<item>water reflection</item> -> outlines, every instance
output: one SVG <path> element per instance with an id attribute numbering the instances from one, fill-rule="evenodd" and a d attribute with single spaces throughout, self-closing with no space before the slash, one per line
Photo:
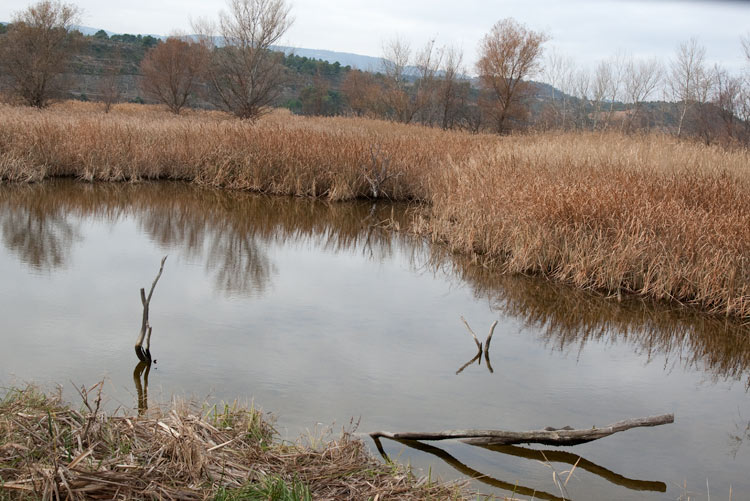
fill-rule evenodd
<path id="1" fill-rule="evenodd" d="M 590 342 L 605 344 L 628 343 L 635 353 L 650 362 L 658 356 L 665 357 L 665 369 L 676 364 L 703 371 L 715 382 L 722 380 L 745 380 L 746 390 L 750 388 L 750 327 L 733 319 L 704 315 L 688 309 L 632 298 L 608 298 L 570 287 L 552 284 L 542 279 L 505 276 L 493 273 L 452 256 L 450 262 L 439 249 L 433 249 L 431 260 L 433 268 L 471 285 L 476 296 L 488 299 L 494 308 L 505 314 L 523 321 L 530 331 L 539 333 L 540 341 L 559 352 L 580 354 Z"/>
<path id="2" fill-rule="evenodd" d="M 386 227 L 403 225 L 405 218 L 405 207 L 371 203 L 329 204 L 307 200 L 258 196 L 235 192 L 197 188 L 178 183 L 106 184 L 84 184 L 63 179 L 27 186 L 3 185 L 0 200 L 0 221 L 3 231 L 3 244 L 29 266 L 51 270 L 63 266 L 78 235 L 79 219 L 85 217 L 100 219 L 113 224 L 124 218 L 133 218 L 143 232 L 163 248 L 178 247 L 189 257 L 204 260 L 207 271 L 213 275 L 216 288 L 227 293 L 243 295 L 261 294 L 270 284 L 275 268 L 267 252 L 269 243 L 301 242 L 307 239 L 331 252 L 342 252 L 361 247 L 371 259 L 382 259 L 390 256 L 398 239 Z"/>
<path id="3" fill-rule="evenodd" d="M 4 246 L 12 253 L 18 256 L 26 264 L 37 271 L 49 271 L 65 266 L 70 254 L 73 243 L 81 239 L 79 225 L 70 220 L 66 210 L 43 196 L 37 196 L 38 190 L 24 186 L 12 189 L 19 197 L 7 197 L 10 190 L 6 189 L 0 203 L 0 230 Z M 19 204 L 14 202 L 14 198 L 21 198 L 24 202 Z"/>
<path id="4" fill-rule="evenodd" d="M 747 464 L 748 418 L 731 419 L 746 395 L 738 385 L 695 387 L 695 373 L 712 380 L 748 380 L 750 337 L 742 324 L 633 300 L 610 300 L 531 278 L 499 276 L 392 229 L 407 227 L 410 216 L 405 207 L 368 203 L 337 204 L 201 189 L 177 183 L 97 184 L 58 181 L 30 186 L 0 185 L 0 244 L 8 249 L 0 263 L 12 278 L 0 293 L 6 301 L 4 329 L 13 347 L 1 364 L 8 373 L 79 381 L 105 371 L 131 392 L 135 384 L 139 413 L 148 408 L 148 379 L 168 393 L 194 390 L 200 398 L 220 387 L 224 398 L 250 394 L 282 415 L 299 431 L 313 419 L 328 421 L 362 414 L 373 428 L 433 426 L 502 420 L 512 426 L 538 415 L 600 419 L 671 402 L 686 418 L 674 436 L 659 436 L 654 459 L 643 457 L 636 439 L 597 459 L 633 476 L 650 476 L 646 463 L 659 477 L 674 482 L 676 476 L 701 477 L 706 460 L 723 470 L 727 486 Z M 132 359 L 132 311 L 121 308 L 124 300 L 135 310 L 137 285 L 149 284 L 158 254 L 176 255 L 171 292 L 159 308 L 174 327 L 159 332 L 171 355 L 153 375 Z M 487 350 L 472 360 L 488 368 L 470 366 L 458 377 L 453 372 L 476 352 L 457 318 L 464 312 L 483 337 L 490 322 L 500 317 L 502 338 L 493 344 L 494 375 Z M 478 469 L 501 478 L 528 469 L 511 448 L 464 472 L 488 480 Z M 94 312 L 82 312 L 74 299 L 88 283 L 105 284 L 86 297 Z M 110 274 L 115 255 L 89 263 L 90 256 L 120 250 L 129 261 Z M 32 271 L 68 268 L 75 272 L 43 277 L 17 270 L 16 261 Z M 687 374 L 659 378 L 662 360 L 672 367 L 685 365 Z M 131 284 L 129 272 L 143 268 L 144 282 Z M 27 314 L 25 308 L 56 310 L 47 315 Z M 427 276 L 433 272 L 449 277 L 457 286 Z M 90 367 L 68 361 L 88 358 L 99 363 Z M 28 290 L 20 296 L 9 285 L 15 281 Z M 494 485 L 522 494 L 515 486 L 497 481 Z M 212 297 L 213 290 L 242 299 Z M 58 357 L 74 343 L 74 356 Z M 89 335 L 106 324 L 106 336 Z M 644 359 L 659 366 L 641 371 Z M 599 466 L 624 484 L 628 479 Z M 380 412 L 393 403 L 400 413 Z M 658 493 L 661 482 L 644 483 Z M 65 364 L 47 363 L 49 359 L 66 358 Z M 547 485 L 551 500 L 560 494 Z M 514 398 L 515 409 L 502 405 Z M 585 350 L 579 365 L 574 357 Z"/>
<path id="5" fill-rule="evenodd" d="M 136 366 L 133 372 L 133 380 L 136 388 L 137 396 L 137 404 L 139 417 L 140 416 L 144 415 L 148 409 L 148 379 L 151 368 L 151 363 L 140 361 Z"/>
<path id="6" fill-rule="evenodd" d="M 546 464 L 555 463 L 561 463 L 590 472 L 616 485 L 636 491 L 666 492 L 668 486 L 663 482 L 631 479 L 617 473 L 570 452 L 555 450 L 543 450 L 514 446 L 483 445 L 478 447 L 501 454 L 533 460 Z M 420 441 L 395 439 L 395 441 L 410 448 L 438 457 L 457 471 L 468 477 L 490 486 L 512 492 L 516 495 L 530 496 L 535 499 L 554 500 L 570 499 L 567 495 L 562 497 L 532 488 L 504 481 L 485 474 L 465 464 L 443 449 Z M 379 438 L 373 438 L 376 448 L 387 462 L 391 461 L 384 449 Z"/>
<path id="7" fill-rule="evenodd" d="M 702 315 L 683 309 L 631 299 L 620 301 L 604 298 L 580 290 L 553 285 L 543 280 L 498 275 L 448 254 L 433 246 L 426 258 L 421 247 L 391 227 L 406 227 L 408 218 L 406 207 L 366 203 L 336 204 L 198 188 L 179 183 L 91 184 L 61 180 L 27 186 L 3 185 L 0 200 L 0 223 L 3 245 L 28 266 L 46 271 L 65 266 L 73 244 L 80 240 L 80 218 L 93 216 L 112 223 L 131 217 L 150 238 L 164 248 L 176 247 L 196 259 L 202 259 L 218 290 L 237 295 L 261 294 L 270 284 L 276 269 L 267 249 L 274 242 L 300 245 L 306 241 L 331 252 L 348 252 L 359 248 L 372 260 L 388 258 L 396 247 L 410 255 L 414 266 L 425 265 L 471 285 L 477 296 L 489 298 L 495 308 L 510 316 L 522 319 L 528 326 L 542 333 L 541 341 L 562 352 L 581 352 L 588 343 L 627 343 L 650 362 L 657 354 L 665 356 L 668 364 L 676 363 L 706 371 L 715 380 L 744 380 L 750 389 L 750 337 L 748 327 L 738 322 Z M 481 359 L 473 358 L 468 365 Z"/>

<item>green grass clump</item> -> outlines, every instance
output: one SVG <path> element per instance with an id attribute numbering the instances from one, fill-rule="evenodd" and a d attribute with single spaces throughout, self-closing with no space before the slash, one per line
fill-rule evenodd
<path id="1" fill-rule="evenodd" d="M 260 483 L 250 483 L 240 488 L 234 489 L 221 488 L 214 498 L 215 501 L 311 501 L 312 499 L 309 489 L 302 483 L 296 479 L 289 482 L 278 476 L 272 476 L 265 477 Z"/>

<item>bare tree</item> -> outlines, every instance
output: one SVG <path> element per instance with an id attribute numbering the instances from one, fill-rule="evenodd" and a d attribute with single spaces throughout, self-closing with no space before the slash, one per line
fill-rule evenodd
<path id="1" fill-rule="evenodd" d="M 739 117 L 746 124 L 750 124 L 750 32 L 745 37 L 741 38 L 742 48 L 748 64 L 745 73 L 742 85 L 739 105 L 737 113 Z"/>
<path id="2" fill-rule="evenodd" d="M 677 136 L 681 137 L 684 121 L 688 111 L 695 105 L 697 93 L 702 81 L 706 77 L 705 58 L 705 47 L 699 45 L 696 38 L 692 38 L 686 42 L 681 43 L 674 59 L 670 61 L 669 71 L 667 79 L 667 88 L 672 99 L 677 102 L 680 108 L 677 129 Z"/>
<path id="3" fill-rule="evenodd" d="M 524 117 L 527 112 L 524 99 L 532 87 L 526 79 L 537 70 L 542 52 L 542 44 L 549 39 L 546 34 L 530 30 L 510 18 L 497 22 L 480 43 L 480 58 L 476 66 L 483 87 L 489 96 L 487 103 L 496 131 L 502 133 L 507 132 L 509 119 L 519 119 Z"/>
<path id="4" fill-rule="evenodd" d="M 436 100 L 438 89 L 438 81 L 437 76 L 444 54 L 444 49 L 436 49 L 434 39 L 428 41 L 422 49 L 418 51 L 415 58 L 414 65 L 418 73 L 417 79 L 414 83 L 412 106 L 415 115 L 420 117 L 422 123 L 432 125 L 434 121 L 436 113 Z"/>
<path id="5" fill-rule="evenodd" d="M 440 118 L 440 124 L 443 129 L 449 129 L 454 127 L 459 117 L 459 109 L 466 100 L 467 85 L 462 85 L 460 81 L 462 70 L 463 55 L 462 51 L 454 46 L 446 48 L 443 59 L 442 70 L 442 78 L 439 85 L 438 91 L 438 95 Z"/>
<path id="6" fill-rule="evenodd" d="M 6 34 L 0 38 L 0 63 L 3 71 L 8 75 L 13 93 L 28 105 L 40 108 L 46 107 L 51 99 L 59 95 L 64 89 L 64 82 L 62 78 L 74 49 L 77 36 L 69 31 L 73 24 L 77 22 L 80 14 L 79 8 L 71 4 L 64 4 L 57 0 L 42 0 L 15 14 Z"/>
<path id="7" fill-rule="evenodd" d="M 607 60 L 599 62 L 594 74 L 592 86 L 592 97 L 593 107 L 592 128 L 595 130 L 599 127 L 606 129 L 609 125 L 613 111 L 614 104 L 618 96 L 619 83 L 612 62 Z"/>
<path id="8" fill-rule="evenodd" d="M 99 81 L 98 89 L 104 112 L 108 114 L 113 105 L 120 101 L 121 95 L 120 80 L 119 76 L 121 71 L 122 63 L 122 57 L 119 49 L 114 52 L 113 58 L 104 65 L 103 72 Z"/>
<path id="9" fill-rule="evenodd" d="M 393 118 L 406 124 L 420 119 L 428 124 L 431 120 L 429 110 L 437 90 L 436 76 L 441 60 L 441 51 L 435 49 L 435 40 L 430 40 L 414 55 L 409 43 L 399 37 L 395 37 L 383 43 L 383 72 L 386 78 L 385 99 Z"/>
<path id="10" fill-rule="evenodd" d="M 572 85 L 573 95 L 576 99 L 575 106 L 574 122 L 577 127 L 581 129 L 586 127 L 589 119 L 588 114 L 590 107 L 590 101 L 592 86 L 591 78 L 588 72 L 584 67 L 576 71 L 572 77 Z"/>
<path id="11" fill-rule="evenodd" d="M 717 73 L 717 68 L 705 71 L 703 77 L 698 82 L 695 94 L 695 103 L 696 115 L 694 129 L 707 145 L 711 143 L 714 138 L 715 132 L 714 122 L 716 111 L 713 102 L 716 93 Z"/>
<path id="12" fill-rule="evenodd" d="M 141 63 L 141 72 L 144 76 L 140 86 L 146 94 L 158 100 L 167 106 L 171 112 L 178 114 L 189 102 L 206 70 L 210 55 L 209 51 L 204 45 L 179 37 L 169 37 L 165 42 L 157 45 L 148 51 Z"/>
<path id="13" fill-rule="evenodd" d="M 292 24 L 290 9 L 285 0 L 228 0 L 229 12 L 221 12 L 218 26 L 219 44 L 213 47 L 211 60 L 207 70 L 208 81 L 214 92 L 216 104 L 240 118 L 254 120 L 266 113 L 281 92 L 281 87 L 286 79 L 286 72 L 282 62 L 283 54 L 272 51 L 272 45 L 280 39 Z M 213 46 L 215 39 L 212 35 L 215 31 L 210 22 L 193 26 L 201 35 L 203 42 Z"/>
<path id="14" fill-rule="evenodd" d="M 646 100 L 658 87 L 662 77 L 662 67 L 657 59 L 643 60 L 637 60 L 630 58 L 625 68 L 623 81 L 625 98 L 632 106 L 628 118 L 623 122 L 623 126 L 627 131 L 631 131 L 641 116 L 643 105 Z"/>
<path id="15" fill-rule="evenodd" d="M 354 114 L 358 116 L 368 116 L 379 117 L 383 116 L 385 112 L 384 105 L 385 101 L 384 90 L 381 84 L 376 81 L 376 77 L 371 73 L 354 69 L 348 72 L 341 85 L 341 90 L 346 97 L 349 107 Z"/>
<path id="16" fill-rule="evenodd" d="M 388 80 L 392 82 L 398 88 L 405 89 L 407 82 L 406 70 L 411 60 L 411 48 L 409 43 L 401 37 L 394 37 L 384 42 L 382 48 L 382 66 L 383 72 Z"/>
<path id="17" fill-rule="evenodd" d="M 552 49 L 545 59 L 542 73 L 544 80 L 551 86 L 549 105 L 544 108 L 543 119 L 547 127 L 566 127 L 569 119 L 571 104 L 568 96 L 573 95 L 575 63 L 571 57 L 564 55 L 556 49 Z"/>
<path id="18" fill-rule="evenodd" d="M 743 82 L 741 77 L 732 75 L 724 68 L 716 67 L 715 72 L 715 82 L 716 86 L 714 94 L 714 102 L 724 126 L 724 134 L 729 141 L 735 141 L 743 139 L 743 136 L 746 136 L 747 126 L 738 116 L 742 113 L 743 87 Z"/>

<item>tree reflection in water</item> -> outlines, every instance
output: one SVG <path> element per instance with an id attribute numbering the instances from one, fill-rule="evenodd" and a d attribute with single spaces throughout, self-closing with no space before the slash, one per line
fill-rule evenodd
<path id="1" fill-rule="evenodd" d="M 750 339 L 745 325 L 730 319 L 711 317 L 680 307 L 631 299 L 617 300 L 528 277 L 508 276 L 487 270 L 446 252 L 441 246 L 427 246 L 401 232 L 390 231 L 390 227 L 408 228 L 410 218 L 405 206 L 375 205 L 369 202 L 333 203 L 283 197 L 269 197 L 224 190 L 204 189 L 182 183 L 94 184 L 60 180 L 30 185 L 3 185 L 0 200 L 0 224 L 3 244 L 24 263 L 36 269 L 53 270 L 66 265 L 73 243 L 81 240 L 78 220 L 89 216 L 113 223 L 129 217 L 162 248 L 177 248 L 193 259 L 203 261 L 218 290 L 237 295 L 261 294 L 270 284 L 275 268 L 267 249 L 274 243 L 312 244 L 334 252 L 362 251 L 368 259 L 382 260 L 397 250 L 410 257 L 414 267 L 445 274 L 471 286 L 478 297 L 488 298 L 496 309 L 542 332 L 540 341 L 558 350 L 582 352 L 587 343 L 626 343 L 649 361 L 658 355 L 664 356 L 668 364 L 679 364 L 707 372 L 716 380 L 743 380 L 750 389 Z"/>
<path id="2" fill-rule="evenodd" d="M 196 260 L 204 260 L 207 271 L 213 275 L 216 288 L 229 294 L 261 294 L 269 284 L 275 268 L 266 250 L 273 243 L 283 244 L 291 241 L 301 244 L 307 241 L 334 252 L 342 252 L 362 248 L 371 259 L 383 259 L 391 255 L 396 244 L 407 250 L 406 237 L 395 235 L 386 228 L 384 222 L 397 225 L 405 223 L 404 207 L 366 203 L 330 204 L 318 201 L 262 196 L 223 190 L 203 189 L 181 183 L 103 184 L 86 184 L 62 179 L 28 186 L 3 185 L 0 200 L 0 220 L 3 230 L 3 244 L 26 264 L 52 270 L 64 264 L 78 235 L 76 219 L 86 217 L 100 219 L 113 224 L 127 217 L 135 220 L 139 228 L 162 248 L 178 247 L 187 256 Z"/>
<path id="3" fill-rule="evenodd" d="M 38 271 L 49 271 L 65 267 L 70 256 L 72 244 L 81 239 L 79 225 L 71 219 L 65 209 L 44 196 L 38 196 L 37 190 L 33 190 L 26 186 L 13 188 L 16 193 L 22 193 L 23 204 L 15 203 L 10 197 L 0 196 L 0 233 L 4 245 L 13 254 L 17 255 L 24 264 Z M 11 190 L 5 186 L 5 194 Z"/>

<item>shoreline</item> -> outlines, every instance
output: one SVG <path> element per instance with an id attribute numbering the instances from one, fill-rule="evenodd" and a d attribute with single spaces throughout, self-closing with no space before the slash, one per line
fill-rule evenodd
<path id="1" fill-rule="evenodd" d="M 422 207 L 405 229 L 429 238 L 495 272 L 535 275 L 612 296 L 631 295 L 683 305 L 709 314 L 747 319 L 750 315 L 750 204 L 745 195 L 750 187 L 750 153 L 681 142 L 655 134 L 643 136 L 608 133 L 553 133 L 503 137 L 452 132 L 359 118 L 301 118 L 278 112 L 252 125 L 215 112 L 192 111 L 184 117 L 175 117 L 151 105 L 119 105 L 106 117 L 93 105 L 67 102 L 44 112 L 0 105 L 0 182 L 35 182 L 51 177 L 71 177 L 87 181 L 180 180 L 207 186 L 276 195 L 302 196 L 334 201 L 368 198 L 416 202 Z"/>
<path id="2" fill-rule="evenodd" d="M 64 402 L 61 396 L 42 393 L 34 387 L 4 389 L 0 402 L 0 498 L 23 499 L 29 497 L 64 498 L 151 499 L 155 497 L 190 500 L 208 499 L 221 500 L 248 499 L 298 499 L 369 499 L 396 496 L 400 499 L 466 499 L 461 485 L 416 478 L 407 467 L 378 461 L 370 455 L 364 443 L 349 431 L 343 431 L 341 437 L 314 444 L 280 441 L 272 427 L 257 409 L 228 404 L 199 406 L 175 400 L 168 406 L 149 410 L 140 415 L 108 415 L 100 410 L 103 386 L 99 383 L 89 388 L 81 387 L 80 411 Z"/>

